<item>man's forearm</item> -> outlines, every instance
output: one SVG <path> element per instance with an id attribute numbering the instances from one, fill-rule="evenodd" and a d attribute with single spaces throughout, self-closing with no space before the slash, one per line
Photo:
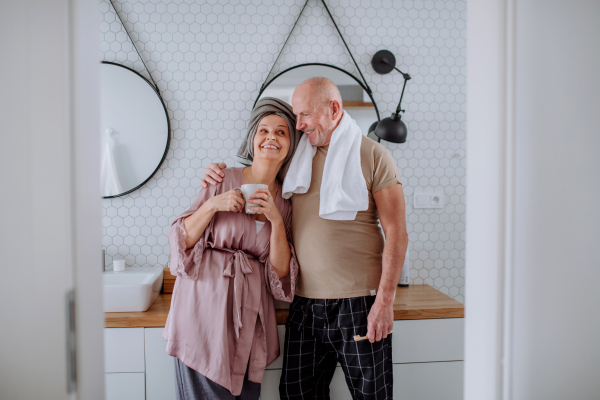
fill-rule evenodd
<path id="1" fill-rule="evenodd" d="M 408 236 L 405 232 L 386 235 L 386 242 L 384 247 L 382 263 L 382 274 L 377 295 L 377 299 L 387 305 L 393 304 L 395 291 L 400 277 L 408 243 Z"/>

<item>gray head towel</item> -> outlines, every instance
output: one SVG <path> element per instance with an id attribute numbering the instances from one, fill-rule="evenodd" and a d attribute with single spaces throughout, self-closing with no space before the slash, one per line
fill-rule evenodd
<path id="1" fill-rule="evenodd" d="M 296 117 L 293 113 L 291 106 L 285 102 L 279 99 L 271 97 L 265 97 L 258 101 L 251 114 L 246 136 L 241 145 L 237 154 L 242 163 L 251 165 L 253 158 L 253 142 L 258 125 L 263 118 L 270 115 L 277 115 L 284 119 L 287 123 L 290 136 L 290 147 L 288 153 L 278 174 L 278 179 L 283 182 L 293 156 L 295 152 L 302 133 L 296 129 Z M 251 161 L 249 163 L 243 161 L 245 160 Z"/>

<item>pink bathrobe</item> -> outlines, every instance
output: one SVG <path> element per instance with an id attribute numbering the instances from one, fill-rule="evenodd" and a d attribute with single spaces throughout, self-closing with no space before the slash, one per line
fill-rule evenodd
<path id="1" fill-rule="evenodd" d="M 273 297 L 292 302 L 298 270 L 298 266 L 291 238 L 291 202 L 282 198 L 280 189 L 274 201 L 283 219 L 291 252 L 290 275 L 280 280 L 270 262 L 269 251 L 271 225 L 268 221 L 257 235 L 254 216 L 245 213 L 219 212 L 215 214 L 204 233 L 194 247 L 186 250 L 185 241 L 186 233 L 183 223 L 184 218 L 192 214 L 209 198 L 245 184 L 241 168 L 224 169 L 225 176 L 221 184 L 202 189 L 192 204 L 190 209 L 175 219 L 169 233 L 169 240 L 171 251 L 171 273 L 177 276 L 170 309 L 163 335 L 168 342 L 166 352 L 211 380 L 228 389 L 236 396 L 241 393 L 245 373 L 248 366 L 248 379 L 257 383 L 261 382 L 265 368 L 279 356 L 279 345 Z"/>

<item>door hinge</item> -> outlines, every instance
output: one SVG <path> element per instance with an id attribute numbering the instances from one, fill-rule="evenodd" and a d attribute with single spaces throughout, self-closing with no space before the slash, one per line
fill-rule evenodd
<path id="1" fill-rule="evenodd" d="M 75 295 L 74 290 L 72 289 L 66 292 L 66 321 L 67 325 L 66 329 L 67 373 L 67 390 L 69 394 L 75 393 L 77 388 L 77 370 L 76 337 L 76 330 Z"/>

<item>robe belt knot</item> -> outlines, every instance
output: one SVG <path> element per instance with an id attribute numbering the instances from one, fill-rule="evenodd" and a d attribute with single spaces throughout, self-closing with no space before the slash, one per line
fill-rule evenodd
<path id="1" fill-rule="evenodd" d="M 233 254 L 233 257 L 224 270 L 223 275 L 234 279 L 233 285 L 234 289 L 233 304 L 233 324 L 236 336 L 239 340 L 240 331 L 242 327 L 242 305 L 244 304 L 246 295 L 248 288 L 248 284 L 246 274 L 250 274 L 254 272 L 249 261 L 249 259 L 257 259 L 241 250 L 222 249 L 225 251 Z"/>

